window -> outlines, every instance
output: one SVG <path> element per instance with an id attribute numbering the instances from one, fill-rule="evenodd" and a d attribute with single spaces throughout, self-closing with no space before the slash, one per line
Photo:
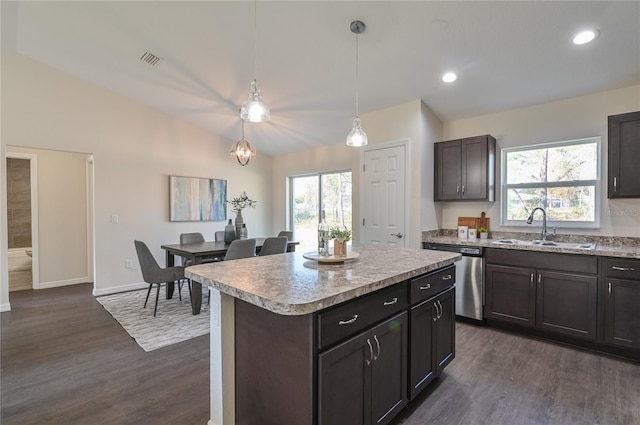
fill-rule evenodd
<path id="1" fill-rule="evenodd" d="M 290 177 L 291 199 L 290 206 L 291 228 L 294 234 L 294 240 L 300 242 L 299 250 L 303 252 L 317 250 L 317 230 L 320 213 L 324 209 L 326 222 L 332 227 L 340 225 L 352 230 L 352 175 L 351 171 L 338 172 L 294 177 Z"/>
<path id="2" fill-rule="evenodd" d="M 506 149 L 502 150 L 502 224 L 515 226 L 524 225 L 533 208 L 540 207 L 546 209 L 548 226 L 575 228 L 598 228 L 599 224 L 600 137 Z"/>

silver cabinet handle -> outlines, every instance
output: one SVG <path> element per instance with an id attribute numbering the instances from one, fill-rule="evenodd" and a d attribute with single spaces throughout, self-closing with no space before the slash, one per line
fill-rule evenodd
<path id="1" fill-rule="evenodd" d="M 439 299 L 437 302 L 440 308 L 440 313 L 438 317 L 439 320 L 443 315 L 443 307 Z"/>
<path id="2" fill-rule="evenodd" d="M 421 290 L 427 290 L 431 288 L 431 285 L 429 284 L 425 284 L 427 285 L 423 285 L 418 288 Z"/>
<path id="3" fill-rule="evenodd" d="M 466 194 L 465 193 L 465 185 L 462 185 L 462 195 Z"/>
<path id="4" fill-rule="evenodd" d="M 374 359 L 373 350 L 371 343 L 369 339 L 367 339 L 367 343 L 369 347 L 370 352 L 370 356 L 369 360 L 366 361 L 366 364 L 367 366 L 371 364 Z"/>
<path id="5" fill-rule="evenodd" d="M 389 235 L 394 236 L 398 238 L 401 239 L 403 238 L 403 234 L 400 232 L 399 232 L 395 234 L 392 233 Z"/>
<path id="6" fill-rule="evenodd" d="M 531 273 L 530 276 L 531 288 L 535 287 L 534 286 L 534 273 Z"/>
<path id="7" fill-rule="evenodd" d="M 613 184 L 614 192 L 617 192 L 617 177 L 614 177 L 613 180 Z"/>
<path id="8" fill-rule="evenodd" d="M 441 311 L 442 306 L 439 301 L 435 301 L 434 304 L 434 306 L 436 310 L 436 317 L 434 318 L 433 319 L 434 322 L 440 319 L 442 315 L 441 313 L 442 309 Z"/>
<path id="9" fill-rule="evenodd" d="M 435 323 L 438 319 L 438 309 L 437 302 L 434 302 L 433 304 L 435 311 L 435 317 L 433 317 L 433 311 L 432 314 L 432 318 Z"/>
<path id="10" fill-rule="evenodd" d="M 378 358 L 380 354 L 380 344 L 378 338 L 377 340 L 377 335 L 374 335 L 374 339 L 376 343 L 377 347 L 377 354 L 373 356 L 373 361 L 377 361 Z"/>
<path id="11" fill-rule="evenodd" d="M 618 271 L 635 271 L 635 269 L 630 267 L 624 267 L 612 266 L 612 269 Z"/>
<path id="12" fill-rule="evenodd" d="M 538 287 L 541 288 L 542 282 L 542 274 L 539 274 L 538 277 Z"/>
<path id="13" fill-rule="evenodd" d="M 610 281 L 608 284 L 608 293 L 611 294 L 612 294 L 612 284 Z"/>
<path id="14" fill-rule="evenodd" d="M 354 323 L 357 320 L 358 316 L 357 314 L 354 314 L 350 319 L 342 321 L 342 320 L 337 323 L 340 325 L 346 325 Z"/>
<path id="15" fill-rule="evenodd" d="M 460 194 L 460 187 L 461 186 L 457 185 L 456 192 L 458 194 Z"/>
<path id="16" fill-rule="evenodd" d="M 397 303 L 398 302 L 398 298 L 396 297 L 395 296 L 392 300 L 384 302 L 383 305 L 386 306 L 392 305 Z"/>
<path id="17" fill-rule="evenodd" d="M 444 276 L 443 275 L 442 280 L 448 280 L 452 279 L 452 275 L 450 274 Z"/>

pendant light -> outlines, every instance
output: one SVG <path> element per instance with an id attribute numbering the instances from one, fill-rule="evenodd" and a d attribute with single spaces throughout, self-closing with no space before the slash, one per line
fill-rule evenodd
<path id="1" fill-rule="evenodd" d="M 247 100 L 243 104 L 240 111 L 240 115 L 243 120 L 247 120 L 253 122 L 266 122 L 270 120 L 270 111 L 263 101 L 260 88 L 257 82 L 257 71 L 258 67 L 257 50 L 258 39 L 257 36 L 257 0 L 254 0 L 254 79 L 251 83 L 251 90 Z"/>
<path id="2" fill-rule="evenodd" d="M 241 139 L 239 140 L 231 147 L 230 152 L 231 156 L 236 158 L 239 164 L 243 166 L 247 165 L 252 158 L 256 156 L 256 151 L 254 147 L 245 139 L 244 130 L 244 120 L 241 120 Z"/>
<path id="3" fill-rule="evenodd" d="M 366 25 L 361 21 L 353 21 L 350 25 L 350 29 L 356 36 L 356 65 L 355 69 L 356 79 L 356 94 L 355 98 L 356 114 L 353 123 L 352 131 L 348 135 L 345 143 L 349 146 L 359 147 L 367 145 L 368 141 L 367 135 L 362 128 L 361 121 L 359 117 L 358 102 L 358 52 L 358 35 L 365 31 Z"/>

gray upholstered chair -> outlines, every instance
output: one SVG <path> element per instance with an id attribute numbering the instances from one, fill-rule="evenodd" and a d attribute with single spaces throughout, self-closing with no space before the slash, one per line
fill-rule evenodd
<path id="1" fill-rule="evenodd" d="M 224 241 L 224 236 L 225 232 L 223 231 L 216 231 L 214 235 L 214 239 L 216 242 L 223 241 Z"/>
<path id="2" fill-rule="evenodd" d="M 226 261 L 244 258 L 253 257 L 255 256 L 256 246 L 256 239 L 236 239 L 230 244 L 223 261 Z"/>
<path id="3" fill-rule="evenodd" d="M 204 243 L 205 239 L 202 233 L 196 232 L 191 233 L 184 233 L 180 234 L 180 244 L 193 244 Z M 218 261 L 223 260 L 220 258 L 211 257 L 213 258 L 203 258 L 200 263 L 206 263 Z M 188 259 L 183 258 L 183 264 L 187 267 L 193 264 L 192 263 L 191 260 L 186 260 Z"/>
<path id="4" fill-rule="evenodd" d="M 151 289 L 153 285 L 157 285 L 154 313 L 154 317 L 156 316 L 159 294 L 159 290 L 162 283 L 178 282 L 179 287 L 179 294 L 181 282 L 185 279 L 184 267 L 180 266 L 161 268 L 153 256 L 147 245 L 143 242 L 135 240 L 134 242 L 144 281 L 149 284 L 149 287 L 143 308 L 146 308 Z"/>
<path id="5" fill-rule="evenodd" d="M 270 237 L 265 239 L 259 253 L 260 256 L 285 253 L 287 249 L 288 238 L 285 236 L 280 236 L 278 237 Z"/>
<path id="6" fill-rule="evenodd" d="M 293 232 L 291 231 L 280 231 L 278 235 L 278 237 L 282 236 L 286 236 L 290 242 L 293 238 Z"/>

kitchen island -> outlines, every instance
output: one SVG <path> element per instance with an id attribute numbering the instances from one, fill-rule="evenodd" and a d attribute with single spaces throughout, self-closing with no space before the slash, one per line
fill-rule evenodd
<path id="1" fill-rule="evenodd" d="M 453 279 L 450 266 L 461 258 L 459 254 L 410 249 L 356 246 L 352 249 L 360 254 L 359 259 L 341 264 L 322 264 L 302 258 L 302 253 L 291 253 L 193 266 L 186 269 L 187 277 L 211 288 L 210 303 L 211 369 L 211 418 L 208 424 L 261 423 L 310 425 L 331 423 L 327 414 L 329 400 L 322 395 L 323 355 L 335 348 L 340 348 L 352 339 L 361 339 L 362 352 L 356 355 L 364 358 L 368 365 L 378 359 L 394 361 L 385 347 L 384 329 L 403 330 L 398 343 L 404 344 L 406 355 L 408 309 L 411 303 L 411 282 L 415 281 L 422 288 L 432 288 L 425 275 L 433 277 L 433 289 L 439 288 L 439 280 Z M 445 314 L 442 304 L 438 300 L 434 304 L 433 322 Z M 402 371 L 406 372 L 407 359 L 404 355 Z M 397 409 L 385 418 L 384 423 L 397 413 Z M 370 330 L 387 324 L 385 328 L 375 332 Z M 407 401 L 405 397 L 397 407 L 403 407 Z M 400 382 L 407 382 L 406 373 Z M 352 403 L 358 403 L 357 394 Z M 406 386 L 401 390 L 407 394 Z"/>

